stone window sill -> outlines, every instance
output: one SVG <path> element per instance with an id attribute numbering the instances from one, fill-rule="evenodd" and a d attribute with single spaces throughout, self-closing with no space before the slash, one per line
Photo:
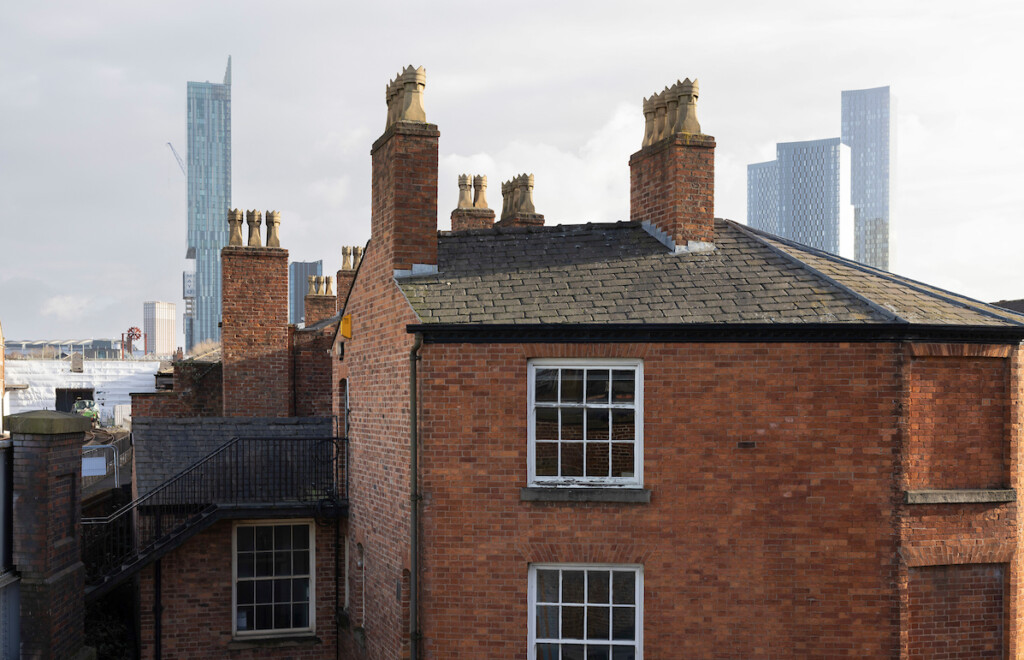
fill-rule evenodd
<path id="1" fill-rule="evenodd" d="M 652 492 L 648 489 L 630 488 L 604 488 L 598 487 L 586 488 L 523 487 L 520 492 L 520 501 L 557 502 L 581 502 L 649 504 Z"/>
<path id="2" fill-rule="evenodd" d="M 916 490 L 906 491 L 905 500 L 907 504 L 983 503 L 1003 503 L 1016 501 L 1016 492 L 1012 489 L 960 489 L 956 490 Z"/>
<path id="3" fill-rule="evenodd" d="M 314 635 L 306 635 L 304 636 L 274 637 L 257 638 L 247 639 L 248 638 L 235 639 L 227 644 L 228 650 L 263 649 L 270 648 L 307 647 L 316 646 L 322 644 L 322 640 Z"/>

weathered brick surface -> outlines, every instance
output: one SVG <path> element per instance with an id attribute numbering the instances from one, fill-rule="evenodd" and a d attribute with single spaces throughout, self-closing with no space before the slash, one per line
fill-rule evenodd
<path id="1" fill-rule="evenodd" d="M 179 361 L 174 363 L 173 390 L 132 394 L 132 417 L 159 418 L 183 418 L 220 416 L 223 412 L 223 373 L 221 363 Z"/>
<path id="2" fill-rule="evenodd" d="M 21 657 L 27 660 L 56 660 L 74 656 L 82 646 L 84 626 L 84 566 L 81 562 L 80 548 L 81 446 L 85 440 L 82 433 L 52 435 L 13 434 L 14 485 L 13 562 L 21 577 Z"/>
<path id="3" fill-rule="evenodd" d="M 304 299 L 304 312 L 305 326 L 308 327 L 333 316 L 337 311 L 337 305 L 338 303 L 336 295 L 306 295 Z"/>
<path id="4" fill-rule="evenodd" d="M 321 643 L 279 647 L 269 645 L 244 649 L 232 648 L 232 545 L 233 521 L 220 521 L 161 560 L 163 619 L 163 658 L 194 659 L 236 658 L 240 660 L 270 658 L 287 660 L 334 658 L 337 637 L 334 613 L 336 583 L 343 589 L 343 576 L 334 574 L 335 535 L 333 525 L 314 525 L 317 573 L 316 582 L 316 636 Z M 149 566 L 140 575 L 142 658 L 148 660 L 154 657 L 154 566 Z M 339 537 L 344 540 L 344 527 Z"/>
<path id="5" fill-rule="evenodd" d="M 1004 597 L 1007 571 L 1005 564 L 963 564 L 959 565 L 915 567 L 910 569 L 909 582 L 909 640 L 907 658 L 934 660 L 980 660 L 985 658 L 1000 659 L 1004 657 Z"/>
<path id="6" fill-rule="evenodd" d="M 1007 442 L 1009 415 L 1009 362 L 1005 359 L 982 357 L 911 357 L 907 371 L 910 391 L 907 460 L 909 489 L 1000 488 L 1009 484 L 1009 450 Z"/>
<path id="7" fill-rule="evenodd" d="M 317 333 L 298 331 L 294 336 L 293 354 L 294 368 L 294 414 L 301 417 L 316 417 L 332 415 L 332 365 L 333 359 L 330 351 L 333 343 L 333 333 Z M 332 295 L 331 302 L 335 300 Z"/>
<path id="8" fill-rule="evenodd" d="M 662 231 L 679 246 L 686 245 L 688 241 L 714 242 L 714 158 L 715 140 L 712 136 L 679 134 L 642 149 L 630 158 L 631 183 L 630 188 L 630 219 L 634 221 L 649 222 Z"/>
<path id="9" fill-rule="evenodd" d="M 451 214 L 451 231 L 457 231 L 479 229 L 487 229 L 493 227 L 495 223 L 495 213 L 492 209 L 478 208 L 455 208 Z M 542 216 L 540 224 L 544 224 Z"/>
<path id="10" fill-rule="evenodd" d="M 222 343 L 224 416 L 288 416 L 290 412 L 292 387 L 287 314 L 288 292 L 288 251 L 278 248 L 228 247 L 222 248 Z"/>

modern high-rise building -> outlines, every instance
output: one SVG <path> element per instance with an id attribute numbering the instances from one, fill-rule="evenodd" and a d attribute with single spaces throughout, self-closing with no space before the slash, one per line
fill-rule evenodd
<path id="1" fill-rule="evenodd" d="M 851 201 L 854 207 L 855 237 L 855 260 L 883 269 L 889 270 L 891 242 L 890 210 L 891 176 L 893 171 L 894 137 L 893 123 L 895 115 L 889 86 L 858 90 L 842 91 L 842 142 L 851 148 Z"/>
<path id="2" fill-rule="evenodd" d="M 170 302 L 148 301 L 143 303 L 143 331 L 145 339 L 144 347 L 146 355 L 170 355 L 175 352 L 176 320 L 176 311 L 175 304 Z"/>
<path id="3" fill-rule="evenodd" d="M 295 324 L 304 322 L 304 301 L 308 288 L 308 276 L 322 276 L 322 260 L 307 262 L 293 262 L 289 264 L 289 322 Z"/>
<path id="4" fill-rule="evenodd" d="M 220 251 L 228 242 L 227 212 L 231 203 L 231 60 L 229 56 L 223 83 L 187 82 L 187 118 L 188 136 L 187 159 L 188 183 L 188 238 L 186 258 L 194 261 L 194 296 L 191 319 L 186 319 L 185 326 L 191 329 L 191 337 L 186 337 L 186 350 L 191 351 L 193 345 L 209 340 L 220 341 L 221 299 L 221 278 Z"/>
<path id="5" fill-rule="evenodd" d="M 831 253 L 852 258 L 854 242 L 853 214 L 849 202 L 849 185 L 850 158 L 849 149 L 837 138 L 776 144 L 777 159 L 773 161 L 748 165 L 748 224 L 752 227 Z"/>
<path id="6" fill-rule="evenodd" d="M 747 196 L 747 221 L 752 227 L 885 270 L 889 270 L 891 245 L 889 211 L 892 123 L 889 87 L 842 92 L 842 138 L 776 144 L 777 160 L 748 165 Z"/>

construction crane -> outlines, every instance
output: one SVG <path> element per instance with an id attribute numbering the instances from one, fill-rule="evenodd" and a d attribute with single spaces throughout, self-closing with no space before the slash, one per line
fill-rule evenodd
<path id="1" fill-rule="evenodd" d="M 172 152 L 177 163 L 183 174 L 187 177 L 187 173 L 184 162 L 178 153 L 170 142 L 167 142 L 167 146 L 169 147 Z"/>

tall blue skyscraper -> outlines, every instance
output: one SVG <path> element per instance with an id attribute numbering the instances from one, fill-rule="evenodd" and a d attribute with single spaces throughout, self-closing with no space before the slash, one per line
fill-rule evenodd
<path id="1" fill-rule="evenodd" d="M 308 288 L 308 276 L 322 276 L 322 260 L 307 262 L 293 262 L 289 264 L 289 322 L 293 324 L 304 322 L 304 301 Z"/>
<path id="2" fill-rule="evenodd" d="M 221 299 L 221 272 L 220 251 L 228 242 L 227 212 L 231 203 L 231 60 L 229 56 L 223 84 L 187 82 L 187 115 L 188 137 L 187 160 L 188 182 L 188 245 L 186 258 L 194 261 L 194 296 L 191 320 L 186 319 L 186 328 L 191 328 L 191 337 L 186 336 L 186 350 L 206 340 L 220 341 Z M 190 307 L 186 300 L 186 311 Z"/>
<path id="3" fill-rule="evenodd" d="M 851 201 L 854 207 L 855 229 L 855 259 L 866 264 L 889 270 L 891 236 L 890 231 L 890 178 L 893 167 L 893 136 L 892 124 L 894 116 L 889 86 L 869 89 L 842 91 L 842 142 L 851 148 Z"/>
<path id="4" fill-rule="evenodd" d="M 777 159 L 773 161 L 748 165 L 748 224 L 752 227 L 831 253 L 852 257 L 854 243 L 852 210 L 849 205 L 849 150 L 836 138 L 776 144 Z"/>

